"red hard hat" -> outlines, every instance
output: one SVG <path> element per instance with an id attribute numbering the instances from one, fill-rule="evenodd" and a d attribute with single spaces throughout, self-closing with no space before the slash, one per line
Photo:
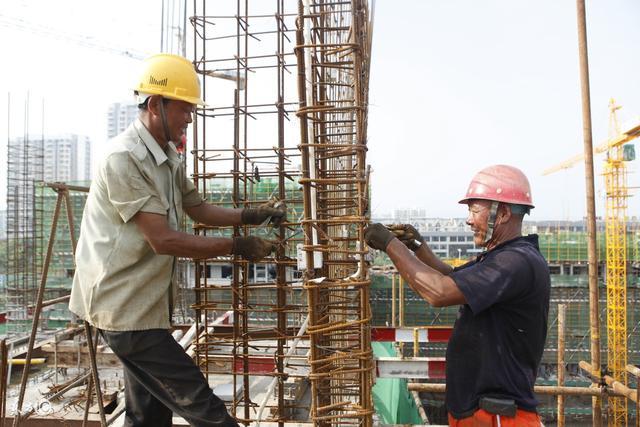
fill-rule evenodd
<path id="1" fill-rule="evenodd" d="M 494 165 L 483 169 L 474 176 L 470 183 L 465 196 L 459 203 L 463 204 L 467 204 L 469 200 L 476 199 L 496 201 L 505 203 L 523 205 L 533 208 L 530 185 L 528 180 L 522 171 L 514 167 L 506 165 Z"/>

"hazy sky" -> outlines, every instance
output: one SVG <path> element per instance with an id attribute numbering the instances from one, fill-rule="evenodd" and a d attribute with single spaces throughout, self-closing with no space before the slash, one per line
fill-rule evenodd
<path id="1" fill-rule="evenodd" d="M 579 219 L 585 214 L 584 167 L 582 163 L 570 170 L 543 177 L 542 170 L 583 150 L 575 1 L 532 1 L 377 1 L 370 92 L 369 161 L 374 169 L 374 210 L 390 210 L 396 207 L 422 206 L 429 216 L 464 216 L 464 209 L 456 204 L 475 171 L 490 164 L 505 163 L 521 167 L 530 178 L 536 207 L 531 219 Z M 603 142 L 608 132 L 608 99 L 613 96 L 623 107 L 619 112 L 622 118 L 640 115 L 640 25 L 640 2 L 620 1 L 587 1 L 587 12 L 594 144 Z M 629 185 L 640 186 L 635 161 L 630 166 Z M 604 199 L 603 178 L 597 175 L 596 196 L 600 202 Z M 639 199 L 630 199 L 629 215 L 639 215 Z M 599 156 L 595 162 L 599 172 L 604 157 Z"/>
<path id="2" fill-rule="evenodd" d="M 465 216 L 465 209 L 457 204 L 474 172 L 495 162 L 519 166 L 531 179 L 535 208 L 531 219 L 580 219 L 584 214 L 584 166 L 579 164 L 571 170 L 544 177 L 541 170 L 582 151 L 582 132 L 575 1 L 541 0 L 532 1 L 378 0 L 376 4 L 370 90 L 368 162 L 372 165 L 372 204 L 374 215 L 408 207 L 425 208 L 428 216 Z M 98 157 L 105 142 L 107 106 L 112 102 L 126 100 L 139 62 L 125 56 L 85 48 L 69 40 L 80 33 L 95 43 L 118 49 L 152 53 L 159 49 L 160 2 L 149 0 L 73 1 L 22 0 L 0 2 L 0 36 L 4 58 L 0 83 L 0 164 L 6 164 L 7 119 L 7 93 L 12 92 L 12 137 L 23 135 L 23 96 L 29 89 L 31 98 L 30 133 L 41 132 L 41 99 L 45 100 L 44 133 L 72 132 L 92 137 Z M 634 0 L 587 1 L 594 144 L 601 144 L 608 135 L 608 99 L 613 96 L 622 107 L 620 121 L 640 116 L 640 25 L 640 3 Z M 599 213 L 603 214 L 603 178 L 597 174 L 596 189 Z M 636 162 L 630 163 L 629 186 L 640 186 Z M 0 167 L 0 207 L 5 205 L 6 175 Z M 639 215 L 640 197 L 630 198 L 628 215 Z M 603 156 L 596 157 L 596 174 L 602 170 Z"/>

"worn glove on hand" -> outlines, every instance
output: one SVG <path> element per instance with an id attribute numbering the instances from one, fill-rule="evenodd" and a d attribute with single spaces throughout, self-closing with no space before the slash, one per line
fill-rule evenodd
<path id="1" fill-rule="evenodd" d="M 424 239 L 416 229 L 412 225 L 408 224 L 393 224 L 386 227 L 395 235 L 396 239 L 397 238 L 411 250 L 415 252 L 417 250 L 424 244 Z"/>
<path id="2" fill-rule="evenodd" d="M 241 215 L 241 220 L 243 224 L 259 225 L 268 220 L 269 220 L 270 224 L 277 227 L 283 222 L 286 221 L 286 205 L 283 203 L 276 200 L 272 200 L 260 205 L 256 208 L 244 208 Z"/>
<path id="3" fill-rule="evenodd" d="M 365 241 L 369 247 L 385 251 L 387 247 L 391 240 L 395 237 L 393 233 L 388 230 L 385 226 L 379 223 L 374 223 L 365 228 L 364 233 Z"/>
<path id="4" fill-rule="evenodd" d="M 232 254 L 239 255 L 252 262 L 256 262 L 268 255 L 276 249 L 276 244 L 270 241 L 254 236 L 247 236 L 245 237 L 235 237 L 233 240 L 233 245 Z"/>

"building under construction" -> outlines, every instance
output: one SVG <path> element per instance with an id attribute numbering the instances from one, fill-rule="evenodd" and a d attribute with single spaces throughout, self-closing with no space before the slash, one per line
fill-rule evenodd
<path id="1" fill-rule="evenodd" d="M 205 236 L 261 236 L 277 242 L 275 255 L 255 264 L 230 255 L 196 261 L 180 259 L 180 299 L 175 311 L 175 338 L 200 367 L 215 393 L 225 401 L 231 414 L 243 425 L 365 426 L 395 424 L 433 425 L 447 423 L 442 401 L 446 347 L 458 307 L 433 308 L 412 291 L 382 256 L 374 258 L 363 242 L 363 228 L 370 222 L 369 169 L 366 160 L 369 71 L 373 25 L 371 6 L 367 0 L 217 1 L 195 0 L 191 23 L 193 62 L 201 78 L 206 107 L 198 109 L 184 159 L 202 196 L 210 203 L 223 207 L 248 208 L 270 201 L 287 206 L 287 221 L 275 229 L 254 226 L 214 227 L 186 221 L 184 230 Z M 2 343 L 1 418 L 8 425 L 119 425 L 124 408 L 120 362 L 91 328 L 78 322 L 66 310 L 75 249 L 87 185 L 36 183 L 44 179 L 25 175 L 12 178 L 16 188 L 8 197 L 16 214 L 8 225 L 8 278 L 5 285 L 6 340 Z M 597 376 L 583 362 L 591 360 L 590 339 L 592 332 L 588 279 L 588 233 L 583 223 L 531 223 L 526 226 L 541 237 L 541 250 L 552 268 L 552 289 L 548 337 L 536 389 L 543 403 L 539 411 L 546 422 L 563 424 L 565 415 L 581 423 L 591 423 L 594 396 L 609 409 L 609 425 L 625 425 L 635 419 L 637 396 L 633 365 L 639 364 L 637 298 L 640 249 L 637 223 L 625 221 L 623 252 L 625 269 L 625 355 L 629 378 L 603 371 Z M 469 232 L 435 227 L 424 234 L 455 265 L 477 253 Z M 619 313 L 608 288 L 606 222 L 598 227 L 599 307 L 602 336 L 614 330 L 610 312 Z M 612 354 L 610 344 L 599 349 L 604 367 Z M 10 161 L 27 156 L 9 152 Z M 182 419 L 174 418 L 174 425 L 187 425 Z"/>

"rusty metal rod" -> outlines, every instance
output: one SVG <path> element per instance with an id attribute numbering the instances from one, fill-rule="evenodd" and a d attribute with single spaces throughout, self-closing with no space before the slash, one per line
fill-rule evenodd
<path id="1" fill-rule="evenodd" d="M 34 349 L 38 326 L 42 309 L 42 304 L 46 282 L 47 281 L 49 266 L 51 261 L 60 210 L 62 205 L 63 197 L 62 192 L 58 192 L 49 237 L 47 250 L 44 261 L 43 270 L 40 281 L 33 318 L 31 331 L 21 382 L 17 404 L 17 412 L 14 418 L 13 426 L 18 427 L 23 417 L 21 413 L 26 390 L 26 385 L 31 365 L 32 354 Z"/>
<path id="2" fill-rule="evenodd" d="M 51 188 L 57 191 L 73 191 L 89 193 L 89 187 L 81 186 L 69 185 L 64 183 L 52 182 L 47 182 L 43 184 L 43 185 L 49 188 Z"/>
<path id="3" fill-rule="evenodd" d="M 70 299 L 70 295 L 60 297 L 49 300 L 43 301 L 41 305 L 43 308 L 47 306 L 53 305 L 64 302 L 68 301 Z M 32 304 L 27 307 L 29 308 L 33 308 L 37 305 L 36 304 Z"/>
<path id="4" fill-rule="evenodd" d="M 96 392 L 98 406 L 101 422 L 103 427 L 107 426 L 104 407 L 103 404 L 103 398 L 100 385 L 98 371 L 96 361 L 96 350 L 99 339 L 98 328 L 95 328 L 95 339 L 92 339 L 91 332 L 91 325 L 85 321 L 84 323 L 86 336 L 90 358 L 91 369 L 93 381 Z"/>

